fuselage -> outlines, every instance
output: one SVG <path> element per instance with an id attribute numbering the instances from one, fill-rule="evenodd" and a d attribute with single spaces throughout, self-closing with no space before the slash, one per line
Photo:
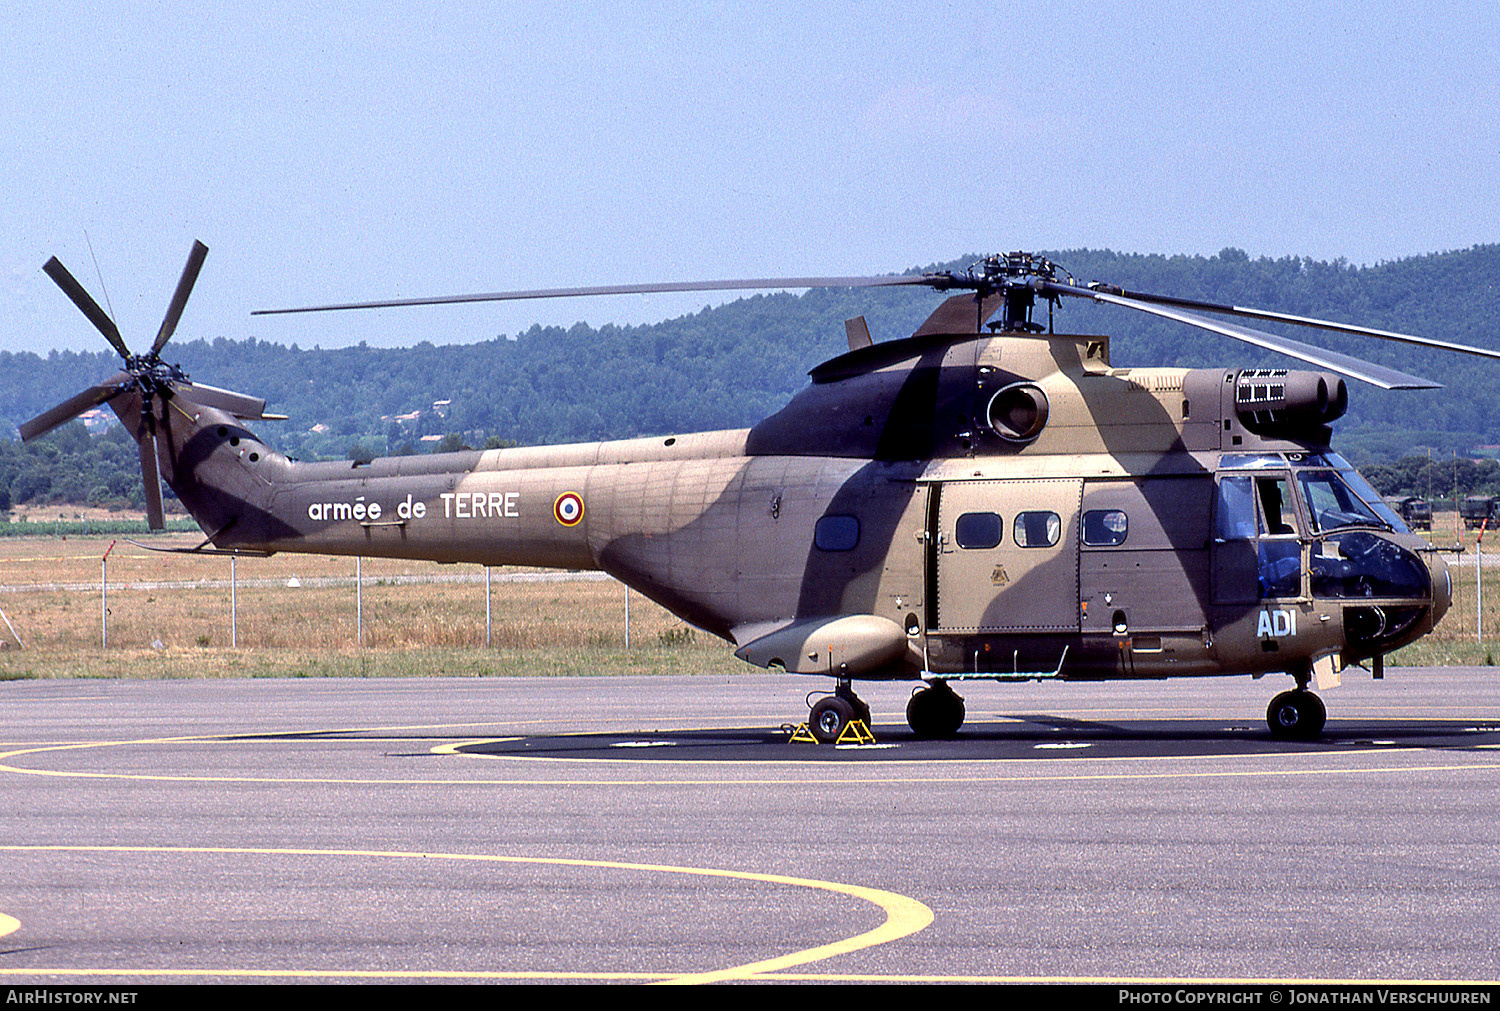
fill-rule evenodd
<path id="1" fill-rule="evenodd" d="M 595 443 L 316 463 L 288 460 L 225 412 L 193 403 L 191 386 L 152 408 L 162 475 L 219 549 L 305 552 L 605 570 L 685 619 L 737 644 L 741 657 L 763 666 L 855 677 L 1156 677 L 1303 669 L 1324 656 L 1350 662 L 1381 655 L 1431 629 L 1449 603 L 1446 569 L 1329 446 L 1329 422 L 1341 410 L 1342 384 L 1318 373 L 1112 368 L 1104 337 L 922 335 L 852 351 L 813 370 L 813 382 L 779 412 L 752 428 Z M 142 430 L 140 398 L 111 401 L 131 430 Z"/>

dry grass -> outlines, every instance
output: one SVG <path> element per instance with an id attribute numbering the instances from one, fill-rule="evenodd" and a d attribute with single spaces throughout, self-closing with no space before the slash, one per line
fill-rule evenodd
<path id="1" fill-rule="evenodd" d="M 0 540 L 0 605 L 26 648 L 18 649 L 9 630 L 0 625 L 0 679 L 72 677 L 189 677 L 724 673 L 747 670 L 724 644 L 700 633 L 683 642 L 684 623 L 637 593 L 631 595 L 631 648 L 625 650 L 625 589 L 611 579 L 557 579 L 536 570 L 495 569 L 492 582 L 490 641 L 486 646 L 484 571 L 479 567 L 378 559 L 363 561 L 363 639 L 361 643 L 354 559 L 287 555 L 236 562 L 238 644 L 231 647 L 230 559 L 163 554 L 118 541 L 108 557 L 108 649 L 101 648 L 101 557 L 110 544 L 109 538 L 27 538 Z M 1500 650 L 1500 568 L 1486 571 L 1482 643 L 1476 635 L 1474 564 L 1472 553 L 1453 557 L 1454 605 L 1437 632 L 1387 659 L 1397 665 L 1488 664 Z M 162 536 L 151 541 L 162 546 L 192 546 L 194 537 Z"/>
<path id="2" fill-rule="evenodd" d="M 0 678 L 52 677 L 355 676 L 725 672 L 741 666 L 721 644 L 699 633 L 683 643 L 684 623 L 637 593 L 631 595 L 631 650 L 625 650 L 625 590 L 617 581 L 513 569 L 494 569 L 491 590 L 490 634 L 487 646 L 484 569 L 372 558 L 361 562 L 363 588 L 357 594 L 355 559 L 288 555 L 264 559 L 242 558 L 235 563 L 237 645 L 232 647 L 230 559 L 155 553 L 119 540 L 108 556 L 108 649 L 102 648 L 101 562 L 110 538 L 29 538 L 0 542 L 0 603 L 25 648 L 18 649 L 8 629 L 0 628 Z M 152 539 L 161 546 L 191 546 L 195 538 L 177 536 Z"/>

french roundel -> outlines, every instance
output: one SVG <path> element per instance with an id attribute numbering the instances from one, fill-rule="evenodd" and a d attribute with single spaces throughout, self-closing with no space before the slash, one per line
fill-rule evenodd
<path id="1" fill-rule="evenodd" d="M 557 521 L 564 526 L 571 527 L 576 525 L 581 521 L 584 511 L 584 504 L 580 495 L 572 492 L 567 492 L 558 496 L 554 504 L 554 515 Z"/>

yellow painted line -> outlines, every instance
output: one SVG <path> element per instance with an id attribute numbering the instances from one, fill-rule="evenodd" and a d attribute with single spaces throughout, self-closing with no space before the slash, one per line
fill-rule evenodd
<path id="1" fill-rule="evenodd" d="M 16 931 L 21 925 L 19 920 L 2 913 L 0 913 L 0 938 Z"/>
<path id="2" fill-rule="evenodd" d="M 886 890 L 823 880 L 753 872 L 659 864 L 644 864 L 597 860 L 387 850 L 79 845 L 0 845 L 0 851 L 22 853 L 56 852 L 99 853 L 245 855 L 438 860 L 508 864 L 544 865 L 687 875 L 747 881 L 823 891 L 863 900 L 883 910 L 887 917 L 879 926 L 842 940 L 743 965 L 690 974 L 657 973 L 624 977 L 678 983 L 699 983 L 750 978 L 758 974 L 801 965 L 895 941 L 925 929 L 935 919 L 932 910 L 918 900 Z M 223 975 L 250 975 L 262 972 L 279 975 L 316 974 L 316 970 L 257 970 L 251 973 L 233 970 L 212 970 Z M 613 978 L 608 975 L 586 973 L 577 978 Z M 204 970 L 184 970 L 176 975 L 197 975 Z M 93 975 L 112 975 L 112 970 L 94 970 Z M 20 974 L 23 970 L 0 970 L 0 974 Z M 31 969 L 24 972 L 43 975 L 47 970 Z M 172 970 L 147 970 L 172 976 Z M 371 976 L 399 976 L 392 973 L 370 973 Z"/>
<path id="3" fill-rule="evenodd" d="M 431 749 L 431 754 L 451 756 L 462 753 L 457 749 L 466 747 L 489 744 L 509 743 L 525 739 L 519 736 L 490 738 L 451 742 L 447 744 L 436 746 Z"/>
<path id="4" fill-rule="evenodd" d="M 0 763 L 0 772 L 46 777 L 155 782 L 243 783 L 282 785 L 518 786 L 821 785 L 867 785 L 1186 780 L 1500 770 L 1500 763 L 1486 759 L 1460 763 L 1350 767 L 1187 769 L 1163 771 L 1085 772 L 904 776 L 858 776 L 865 766 L 839 766 L 839 776 L 806 776 L 812 763 L 756 760 L 716 763 L 730 768 L 791 765 L 787 777 L 736 778 L 712 777 L 580 779 L 544 778 L 375 778 L 263 777 L 128 773 L 42 769 Z M 494 722 L 483 723 L 297 730 L 248 735 L 223 734 L 99 741 L 24 747 L 0 752 L 0 760 L 45 753 L 97 748 L 171 744 L 238 744 L 292 737 L 296 740 L 342 734 L 452 729 L 457 726 L 494 726 Z M 1416 747 L 1381 747 L 1318 752 L 1266 753 L 1204 757 L 1195 755 L 1082 757 L 1066 760 L 1069 765 L 1105 766 L 1126 763 L 1242 763 L 1248 760 L 1337 760 L 1371 754 L 1412 756 L 1427 749 Z M 573 758 L 527 755 L 478 755 L 462 752 L 463 757 L 516 762 L 563 762 L 656 768 L 701 768 L 704 763 L 679 760 L 651 761 L 621 757 Z M 878 767 L 947 769 L 958 763 L 983 767 L 1006 766 L 1038 769 L 1059 764 L 1059 759 L 1024 758 L 891 760 Z M 433 747 L 433 753 L 452 755 L 462 746 L 518 739 L 511 737 L 456 741 Z"/>
<path id="5" fill-rule="evenodd" d="M 825 973 L 761 973 L 752 978 L 758 981 L 777 982 L 1061 984 L 1152 986 L 1322 986 L 1482 987 L 1500 985 L 1500 979 L 1291 977 L 1177 977 L 988 975 L 984 974 L 847 974 Z M 541 981 L 629 981 L 667 983 L 680 979 L 665 973 L 632 972 L 376 970 L 175 969 L 132 969 L 26 968 L 0 967 L 0 977 L 117 977 L 163 979 L 177 977 L 228 978 L 366 979 Z"/>
<path id="6" fill-rule="evenodd" d="M 1310 768 L 1041 773 L 1005 775 L 854 776 L 807 776 L 807 766 L 799 763 L 786 777 L 733 778 L 728 777 L 573 779 L 551 778 L 384 778 L 263 777 L 128 773 L 39 769 L 0 763 L 0 772 L 47 777 L 120 781 L 363 786 L 651 786 L 864 785 L 1193 780 L 1437 772 L 1492 771 L 1500 768 L 1500 763 L 1489 760 L 1450 764 L 1396 765 L 1344 768 L 1324 766 Z M 215 743 L 215 736 L 96 742 L 29 748 L 0 752 L 0 759 L 60 751 L 148 744 L 184 744 Z M 1247 758 L 1342 758 L 1365 754 L 1413 754 L 1421 749 L 1378 748 L 1322 754 L 1219 756 L 1216 761 L 1240 761 Z M 1159 756 L 1139 758 L 1081 758 L 1068 760 L 1069 764 L 1136 761 L 1205 761 L 1201 756 Z M 972 765 L 1020 764 L 1036 769 L 1057 759 L 979 759 L 966 763 Z M 683 766 L 700 764 L 663 761 L 656 763 L 625 759 L 549 759 L 553 761 L 608 762 L 618 764 Z M 899 764 L 941 768 L 955 764 L 954 760 L 934 760 Z M 512 757 L 517 761 L 549 761 L 541 756 L 465 756 L 470 757 Z M 778 763 L 753 762 L 719 763 L 729 767 Z M 841 772 L 863 771 L 840 765 Z"/>
<path id="7" fill-rule="evenodd" d="M 1350 757 L 1371 754 L 1413 754 L 1435 750 L 1421 745 L 1384 745 L 1379 747 L 1349 748 L 1319 752 L 1264 752 L 1244 754 L 1197 755 L 1193 754 L 1120 756 L 1080 755 L 1070 759 L 1030 757 L 1006 758 L 953 758 L 911 759 L 891 757 L 880 762 L 880 766 L 927 767 L 939 768 L 956 764 L 975 766 L 994 766 L 1015 765 L 1033 767 L 1058 764 L 1063 761 L 1071 763 L 1113 764 L 1136 763 L 1173 763 L 1219 761 L 1281 760 L 1303 758 L 1319 759 Z M 581 764 L 701 767 L 707 764 L 730 766 L 794 766 L 805 769 L 820 764 L 811 760 L 752 759 L 718 762 L 673 758 L 643 759 L 630 756 L 586 757 L 531 754 L 479 754 L 463 752 L 464 757 L 494 761 L 511 761 L 531 763 L 570 763 Z M 852 772 L 860 770 L 860 764 L 844 766 Z"/>
<path id="8" fill-rule="evenodd" d="M 1333 986 L 1372 985 L 1425 987 L 1436 986 L 1497 986 L 1495 979 L 1349 978 L 1250 977 L 1165 977 L 977 975 L 949 974 L 837 974 L 783 973 L 758 978 L 792 982 L 992 983 L 1017 984 L 1094 984 L 1148 986 Z"/>

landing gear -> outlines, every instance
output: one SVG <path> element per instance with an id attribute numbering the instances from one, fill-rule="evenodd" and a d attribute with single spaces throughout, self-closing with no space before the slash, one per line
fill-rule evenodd
<path id="1" fill-rule="evenodd" d="M 1273 735 L 1280 738 L 1304 740 L 1315 738 L 1322 730 L 1326 721 L 1326 709 L 1322 701 L 1315 694 L 1299 686 L 1298 689 L 1281 693 L 1273 698 L 1267 710 L 1267 722 Z"/>
<path id="2" fill-rule="evenodd" d="M 965 718 L 965 709 L 962 698 L 955 693 L 945 679 L 934 679 L 929 687 L 917 690 L 908 702 L 906 713 L 910 727 L 918 738 L 935 738 L 950 737 L 957 733 Z"/>
<path id="3" fill-rule="evenodd" d="M 871 721 L 871 712 L 868 705 L 856 696 L 846 682 L 841 682 L 833 695 L 823 697 L 811 706 L 808 727 L 820 743 L 832 743 L 837 741 L 851 722 L 858 719 L 868 728 Z"/>

